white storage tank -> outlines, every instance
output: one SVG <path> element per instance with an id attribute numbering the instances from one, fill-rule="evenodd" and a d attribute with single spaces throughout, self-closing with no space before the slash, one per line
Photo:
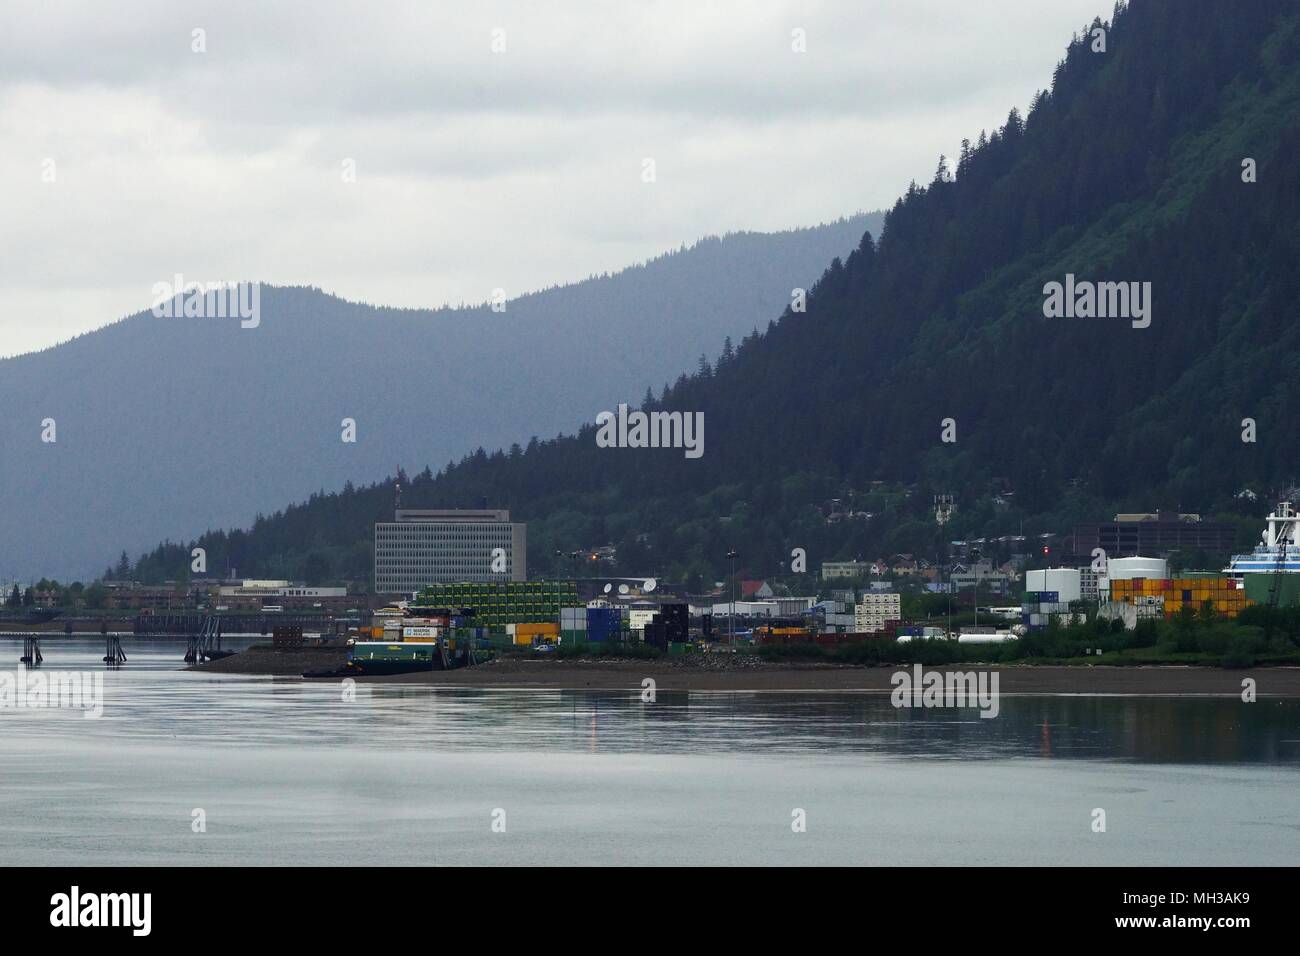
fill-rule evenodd
<path id="1" fill-rule="evenodd" d="M 1161 580 L 1169 579 L 1168 563 L 1165 559 L 1142 557 L 1121 557 L 1107 560 L 1105 575 L 1100 577 L 1098 583 L 1100 596 L 1108 598 L 1110 590 L 1109 584 L 1110 580 L 1131 580 L 1137 578 Z"/>
<path id="2" fill-rule="evenodd" d="M 1081 572 L 1076 568 L 1050 568 L 1046 569 L 1027 571 L 1025 575 L 1025 590 L 1029 592 L 1058 592 L 1060 603 L 1067 604 L 1081 599 Z"/>
<path id="3" fill-rule="evenodd" d="M 963 632 L 958 635 L 958 644 L 986 644 L 1001 643 L 1015 639 L 1016 635 L 1009 630 L 990 633 L 979 633 Z"/>
<path id="4" fill-rule="evenodd" d="M 1106 566 L 1106 580 L 1130 580 L 1138 578 L 1162 580 L 1169 578 L 1168 563 L 1165 559 L 1144 557 L 1123 557 L 1108 559 Z"/>

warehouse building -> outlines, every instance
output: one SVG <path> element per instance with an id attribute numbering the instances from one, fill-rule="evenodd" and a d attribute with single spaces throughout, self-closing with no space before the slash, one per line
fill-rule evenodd
<path id="1" fill-rule="evenodd" d="M 412 594 L 430 585 L 457 582 L 526 581 L 526 524 L 510 521 L 509 511 L 500 509 L 468 510 L 440 510 L 406 509 L 396 511 L 394 522 L 380 522 L 375 524 L 375 591 L 382 594 Z"/>

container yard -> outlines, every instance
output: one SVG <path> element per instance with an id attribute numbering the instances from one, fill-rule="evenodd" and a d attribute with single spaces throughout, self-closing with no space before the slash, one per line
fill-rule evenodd
<path id="1" fill-rule="evenodd" d="M 472 611 L 477 624 L 495 629 L 510 624 L 531 623 L 543 621 L 560 622 L 560 609 L 579 606 L 575 581 L 540 580 L 520 582 L 509 581 L 476 583 L 468 582 L 432 585 L 423 589 L 412 604 L 412 609 L 418 612 L 429 609 Z"/>

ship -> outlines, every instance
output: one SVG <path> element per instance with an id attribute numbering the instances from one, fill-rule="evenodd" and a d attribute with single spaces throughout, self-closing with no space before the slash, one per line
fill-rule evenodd
<path id="1" fill-rule="evenodd" d="M 433 642 L 415 642 L 357 641 L 349 645 L 347 662 L 343 670 L 349 674 L 388 675 L 440 669 L 443 665 L 442 646 Z"/>
<path id="2" fill-rule="evenodd" d="M 1261 543 L 1250 553 L 1234 555 L 1225 573 L 1239 580 L 1250 574 L 1300 573 L 1300 514 L 1294 509 L 1289 501 L 1283 501 L 1267 519 L 1267 526 L 1262 535 Z"/>
<path id="3" fill-rule="evenodd" d="M 454 669 L 487 662 L 495 653 L 488 647 L 486 629 L 456 626 L 457 619 L 446 615 L 413 615 L 409 609 L 387 608 L 375 613 L 375 626 L 362 628 L 361 634 L 347 641 L 347 661 L 336 671 L 306 672 L 303 677 L 334 678 L 351 676 L 391 675 Z"/>

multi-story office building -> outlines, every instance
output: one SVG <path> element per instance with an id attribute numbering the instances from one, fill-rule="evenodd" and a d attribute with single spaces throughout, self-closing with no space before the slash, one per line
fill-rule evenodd
<path id="1" fill-rule="evenodd" d="M 430 585 L 458 582 L 526 581 L 526 524 L 511 522 L 508 510 L 428 510 L 406 509 L 397 511 L 393 522 L 383 522 L 375 524 L 375 590 L 382 594 L 412 594 Z"/>
<path id="2" fill-rule="evenodd" d="M 1118 514 L 1114 522 L 1092 525 L 1082 525 L 1075 528 L 1073 551 L 1078 557 L 1092 560 L 1094 549 L 1101 549 L 1108 557 L 1135 556 L 1162 556 L 1177 550 L 1203 550 L 1211 553 L 1228 554 L 1233 550 L 1236 532 L 1234 526 L 1224 523 L 1202 521 L 1200 515 L 1160 512 L 1144 514 Z"/>

